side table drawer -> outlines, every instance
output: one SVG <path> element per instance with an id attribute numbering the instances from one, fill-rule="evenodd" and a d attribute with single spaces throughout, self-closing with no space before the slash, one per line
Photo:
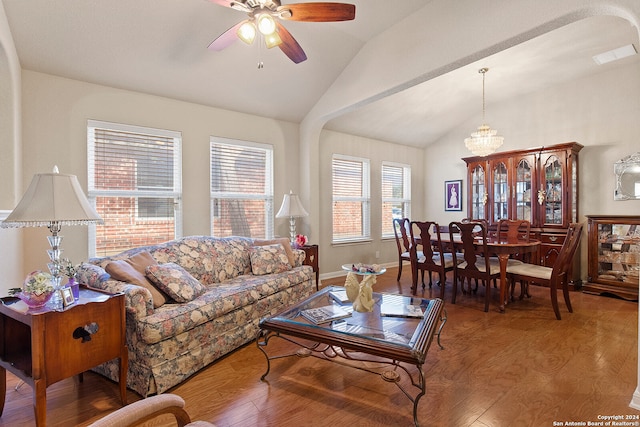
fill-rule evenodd
<path id="1" fill-rule="evenodd" d="M 44 337 L 44 347 L 47 354 L 54 354 L 57 356 L 44 358 L 47 385 L 52 384 L 60 380 L 83 372 L 99 364 L 120 356 L 124 341 L 123 332 L 124 313 L 122 296 L 115 296 L 103 302 L 82 304 L 69 308 L 63 312 L 49 312 Z"/>

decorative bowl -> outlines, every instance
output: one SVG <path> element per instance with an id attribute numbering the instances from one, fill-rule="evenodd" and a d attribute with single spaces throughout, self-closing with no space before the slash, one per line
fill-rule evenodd
<path id="1" fill-rule="evenodd" d="M 28 292 L 23 291 L 16 294 L 16 296 L 26 303 L 30 308 L 40 308 L 44 306 L 50 300 L 54 293 L 54 291 L 52 290 L 39 294 Z"/>

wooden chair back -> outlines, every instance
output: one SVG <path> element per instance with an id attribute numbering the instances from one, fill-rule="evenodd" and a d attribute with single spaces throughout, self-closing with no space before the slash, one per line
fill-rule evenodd
<path id="1" fill-rule="evenodd" d="M 412 246 L 410 253 L 412 262 L 414 294 L 417 292 L 417 272 L 421 270 L 424 285 L 424 272 L 429 271 L 429 282 L 432 287 L 431 272 L 437 273 L 439 278 L 438 282 L 441 288 L 440 298 L 444 299 L 446 279 L 446 271 L 453 271 L 454 265 L 452 262 L 451 254 L 446 253 L 441 236 L 441 228 L 438 223 L 431 221 L 412 221 L 410 226 Z"/>
<path id="2" fill-rule="evenodd" d="M 531 225 L 528 220 L 520 220 L 502 219 L 498 222 L 497 229 L 497 235 L 500 239 L 504 239 L 508 242 L 526 241 L 530 241 L 530 233 Z"/>
<path id="3" fill-rule="evenodd" d="M 409 218 L 397 218 L 393 220 L 394 232 L 397 245 L 398 253 L 401 254 L 405 252 L 409 252 L 411 247 L 410 234 L 411 222 Z"/>
<path id="4" fill-rule="evenodd" d="M 557 285 L 565 284 L 568 279 L 568 274 L 570 269 L 581 238 L 583 225 L 582 223 L 572 223 L 569 226 L 565 240 L 559 252 L 558 258 L 554 264 L 551 276 L 551 280 L 555 280 Z"/>
<path id="5" fill-rule="evenodd" d="M 461 278 L 466 277 L 475 279 L 488 280 L 487 274 L 490 272 L 489 257 L 483 257 L 488 253 L 487 246 L 487 230 L 482 222 L 475 222 L 453 222 L 449 224 L 450 234 L 450 241 L 454 241 L 457 233 L 461 242 L 462 255 L 465 261 L 461 264 L 457 258 L 461 254 L 457 251 L 453 251 L 454 261 L 457 273 Z M 485 268 L 483 272 L 477 268 L 478 257 L 482 257 L 485 263 Z"/>
<path id="6" fill-rule="evenodd" d="M 477 281 L 482 281 L 485 286 L 485 303 L 484 312 L 488 311 L 490 299 L 491 281 L 497 279 L 500 275 L 499 267 L 495 264 L 494 266 L 491 265 L 487 243 L 487 230 L 484 223 L 480 222 L 453 222 L 449 224 L 450 232 L 450 238 L 452 242 L 454 238 L 454 230 L 458 230 L 462 248 L 462 254 L 464 258 L 464 262 L 460 263 L 457 258 L 460 255 L 454 250 L 453 255 L 455 267 L 455 275 L 456 281 L 461 278 L 461 285 L 464 293 L 465 278 L 468 283 L 470 291 L 471 285 L 472 278 L 476 283 L 477 288 Z M 452 302 L 454 304 L 457 293 L 457 283 L 454 283 Z"/>
<path id="7" fill-rule="evenodd" d="M 394 232 L 398 253 L 398 268 L 397 281 L 400 281 L 402 273 L 403 261 L 411 262 L 410 255 L 411 244 L 410 237 L 410 229 L 411 227 L 409 218 L 394 218 L 393 223 Z"/>
<path id="8" fill-rule="evenodd" d="M 484 226 L 487 236 L 490 236 L 490 226 L 488 220 L 479 218 L 480 219 L 467 218 L 463 218 L 460 222 L 464 224 L 474 223 L 477 224 L 481 224 Z M 474 229 L 475 230 L 474 232 L 478 234 L 480 231 L 479 227 Z"/>
<path id="9" fill-rule="evenodd" d="M 420 263 L 422 269 L 428 269 L 432 271 L 438 271 L 439 266 L 434 261 L 434 256 L 440 257 L 442 262 L 439 265 L 444 265 L 442 258 L 444 253 L 440 229 L 437 223 L 432 221 L 411 221 L 411 238 L 413 246 L 411 250 L 412 255 L 418 252 L 418 246 L 421 247 L 424 258 Z M 415 239 L 416 233 L 421 239 Z"/>

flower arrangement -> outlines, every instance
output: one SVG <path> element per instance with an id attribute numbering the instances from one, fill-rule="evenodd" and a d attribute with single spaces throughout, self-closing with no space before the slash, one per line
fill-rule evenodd
<path id="1" fill-rule="evenodd" d="M 306 245 L 308 241 L 307 237 L 305 235 L 299 234 L 297 235 L 296 235 L 294 243 L 296 247 L 296 248 L 300 248 Z"/>
<path id="2" fill-rule="evenodd" d="M 49 293 L 53 292 L 54 288 L 51 274 L 44 272 L 40 270 L 35 270 L 28 275 L 23 284 L 23 292 L 30 293 L 38 296 Z"/>
<path id="3" fill-rule="evenodd" d="M 68 258 L 64 258 L 58 261 L 58 265 L 61 272 L 70 279 L 76 279 L 76 275 L 81 265 L 74 265 Z"/>

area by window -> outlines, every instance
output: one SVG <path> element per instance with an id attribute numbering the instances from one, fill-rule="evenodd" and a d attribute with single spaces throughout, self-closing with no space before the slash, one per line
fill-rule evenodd
<path id="1" fill-rule="evenodd" d="M 211 234 L 216 237 L 237 236 L 256 238 L 271 238 L 273 234 L 273 147 L 270 145 L 212 137 L 210 143 L 211 185 Z"/>
<path id="2" fill-rule="evenodd" d="M 88 125 L 88 189 L 89 197 L 104 220 L 104 224 L 90 227 L 89 256 L 108 256 L 133 247 L 156 244 L 181 236 L 182 198 L 181 173 L 181 136 L 180 132 L 89 120 Z"/>
<path id="3" fill-rule="evenodd" d="M 400 218 L 410 218 L 411 196 L 411 170 L 410 166 L 402 164 L 387 162 L 382 163 L 381 189 L 382 201 L 381 224 L 381 232 L 382 238 L 394 238 L 393 219 Z"/>
<path id="4" fill-rule="evenodd" d="M 332 239 L 333 243 L 341 243 L 361 241 L 370 239 L 370 169 L 369 160 L 360 158 L 338 155 L 334 155 L 332 159 L 332 216 L 333 224 Z"/>

